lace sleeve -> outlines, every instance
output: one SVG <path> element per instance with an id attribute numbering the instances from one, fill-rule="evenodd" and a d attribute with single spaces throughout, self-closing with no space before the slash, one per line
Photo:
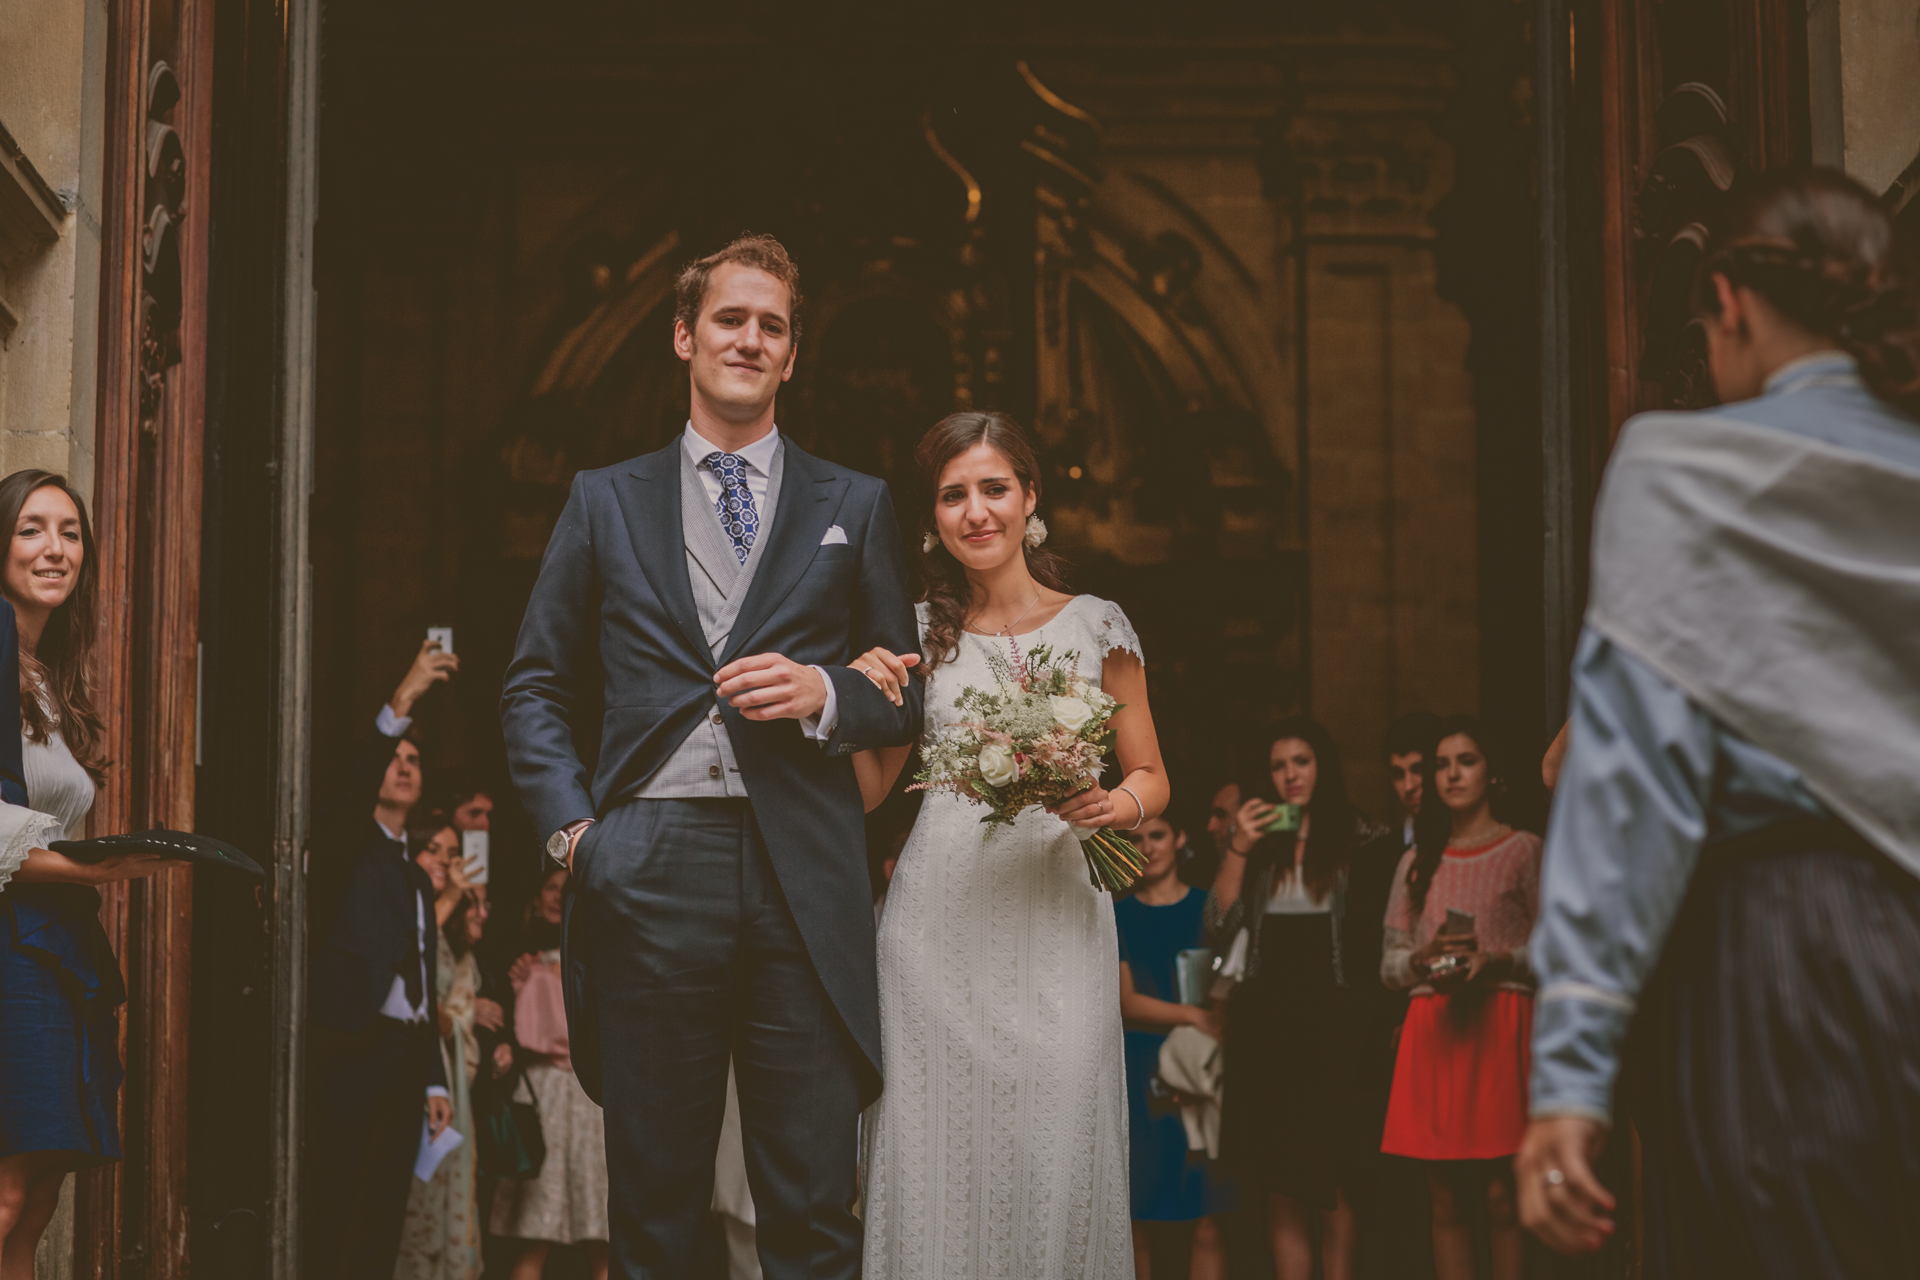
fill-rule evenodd
<path id="1" fill-rule="evenodd" d="M 1097 648 L 1101 661 L 1116 651 L 1129 653 L 1144 664 L 1144 655 L 1137 634 L 1119 605 L 1109 601 L 1102 601 L 1102 609 L 1094 624 Z"/>
<path id="2" fill-rule="evenodd" d="M 64 828 L 59 819 L 21 806 L 0 804 L 0 891 L 4 891 L 6 885 L 24 862 L 31 849 L 45 846 L 49 840 L 60 838 Z"/>

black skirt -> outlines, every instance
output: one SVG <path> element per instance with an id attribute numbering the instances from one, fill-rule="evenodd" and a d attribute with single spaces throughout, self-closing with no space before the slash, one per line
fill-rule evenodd
<path id="1" fill-rule="evenodd" d="M 1647 1214 L 1646 1266 L 1650 1277 L 1910 1277 L 1920 1272 L 1920 882 L 1836 824 L 1795 821 L 1738 841 L 1703 862 L 1648 992 L 1634 1035 L 1640 1083 L 1636 1118 L 1643 1141 Z"/>
<path id="2" fill-rule="evenodd" d="M 1225 1063 L 1221 1159 L 1230 1170 L 1263 1189 L 1288 1194 L 1324 1210 L 1335 1207 L 1337 1188 L 1349 1181 L 1358 1155 L 1358 1113 L 1353 1086 L 1354 1034 L 1350 994 L 1335 986 L 1332 961 L 1332 917 L 1326 914 L 1266 916 L 1260 927 L 1260 973 L 1237 987 L 1230 1001 Z"/>

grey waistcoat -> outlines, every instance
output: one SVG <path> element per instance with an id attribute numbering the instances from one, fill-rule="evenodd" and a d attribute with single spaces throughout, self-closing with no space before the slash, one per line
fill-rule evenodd
<path id="1" fill-rule="evenodd" d="M 757 503 L 760 532 L 744 563 L 739 562 L 692 460 L 683 447 L 680 452 L 682 524 L 688 570 L 703 634 L 716 660 L 725 649 L 729 635 L 766 548 L 783 475 L 785 446 L 783 440 L 772 457 L 766 499 Z M 628 794 L 644 799 L 748 796 L 716 699 L 706 719 L 697 724 L 677 750 L 650 776 Z"/>

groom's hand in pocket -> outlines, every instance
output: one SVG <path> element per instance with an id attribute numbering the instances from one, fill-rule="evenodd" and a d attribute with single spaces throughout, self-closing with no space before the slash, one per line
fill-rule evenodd
<path id="1" fill-rule="evenodd" d="M 764 654 L 739 659 L 720 669 L 715 676 L 717 695 L 739 710 L 745 718 L 758 721 L 781 719 L 803 720 L 822 713 L 826 700 L 825 678 L 812 667 L 794 662 L 779 654 Z"/>

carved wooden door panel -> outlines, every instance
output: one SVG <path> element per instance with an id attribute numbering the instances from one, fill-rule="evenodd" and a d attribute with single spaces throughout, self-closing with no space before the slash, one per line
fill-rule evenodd
<path id="1" fill-rule="evenodd" d="M 100 561 L 100 639 L 94 676 L 107 722 L 111 770 L 91 816 L 94 833 L 193 826 L 196 661 L 213 24 L 211 0 L 115 0 L 109 7 L 99 406 L 95 443 L 94 517 Z M 103 893 L 103 913 L 130 990 L 121 1049 L 128 1073 L 120 1096 L 124 1162 L 83 1175 L 76 1186 L 75 1275 L 170 1278 L 187 1275 L 186 1060 L 192 895 L 190 872 L 177 870 Z"/>
<path id="2" fill-rule="evenodd" d="M 1599 0 L 1603 198 L 1603 286 L 1607 307 L 1608 414 L 1613 431 L 1632 413 L 1653 408 L 1691 408 L 1713 403 L 1700 330 L 1692 321 L 1691 288 L 1712 221 L 1739 178 L 1766 168 L 1806 162 L 1810 150 L 1804 10 L 1781 0 Z"/>

